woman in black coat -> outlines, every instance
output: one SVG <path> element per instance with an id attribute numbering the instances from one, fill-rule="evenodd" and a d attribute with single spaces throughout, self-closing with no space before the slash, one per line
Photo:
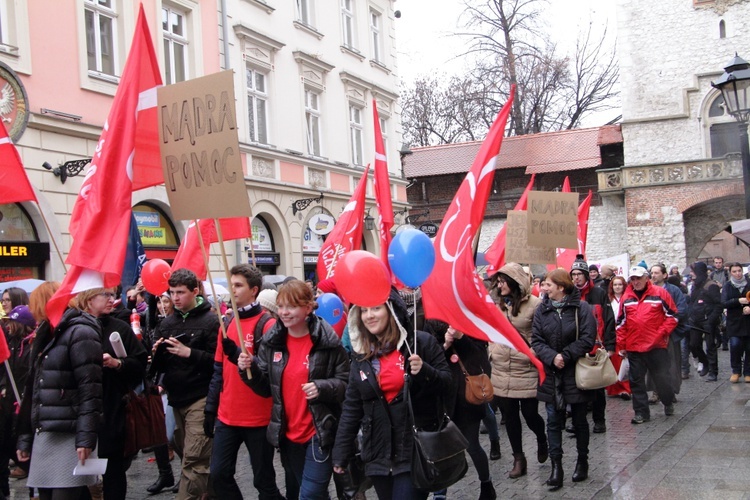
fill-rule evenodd
<path id="1" fill-rule="evenodd" d="M 578 458 L 572 480 L 576 482 L 585 480 L 588 476 L 588 460 L 589 428 L 586 416 L 586 404 L 593 399 L 593 392 L 577 389 L 575 381 L 575 369 L 577 360 L 593 349 L 596 336 L 596 321 L 591 307 L 585 302 L 580 300 L 580 295 L 567 272 L 557 268 L 548 274 L 541 287 L 546 296 L 543 303 L 536 309 L 532 324 L 532 348 L 544 366 L 546 379 L 537 392 L 537 398 L 546 403 L 547 415 L 547 431 L 552 471 L 547 483 L 552 491 L 559 489 L 563 483 L 562 454 L 562 431 L 565 426 L 566 405 L 570 404 L 576 439 Z"/>
<path id="2" fill-rule="evenodd" d="M 432 336 L 424 332 L 417 332 L 416 351 L 405 304 L 393 291 L 387 303 L 373 307 L 354 306 L 350 309 L 348 325 L 352 348 L 352 361 L 349 381 L 333 452 L 334 471 L 341 474 L 355 455 L 355 440 L 360 426 L 362 431 L 361 457 L 365 465 L 365 474 L 371 478 L 379 499 L 426 499 L 429 492 L 416 489 L 411 481 L 412 423 L 404 396 L 404 389 L 408 387 L 417 426 L 435 425 L 438 414 L 443 412 L 443 396 L 451 388 L 451 376 L 442 348 Z M 410 382 L 405 382 L 405 373 L 409 374 Z"/>
<path id="3" fill-rule="evenodd" d="M 726 311 L 726 329 L 730 342 L 730 361 L 732 372 L 729 382 L 738 383 L 743 374 L 745 382 L 750 382 L 750 301 L 746 298 L 750 288 L 750 284 L 743 272 L 743 266 L 739 263 L 733 263 L 728 266 L 730 271 L 730 279 L 725 284 L 722 290 L 722 304 Z"/>

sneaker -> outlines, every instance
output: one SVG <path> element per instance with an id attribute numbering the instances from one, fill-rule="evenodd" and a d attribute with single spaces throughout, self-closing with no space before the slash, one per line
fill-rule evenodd
<path id="1" fill-rule="evenodd" d="M 708 375 L 706 378 L 706 382 L 716 382 L 718 377 L 717 378 L 717 374 L 708 374 Z"/>
<path id="2" fill-rule="evenodd" d="M 674 415 L 674 404 L 670 404 L 668 405 L 664 405 L 664 412 L 666 416 L 670 416 Z"/>
<path id="3" fill-rule="evenodd" d="M 740 378 L 740 375 L 738 374 L 732 374 L 729 380 L 732 383 L 738 383 Z"/>
<path id="4" fill-rule="evenodd" d="M 649 405 L 653 405 L 657 404 L 660 400 L 660 399 L 656 391 L 652 391 L 651 395 L 648 400 Z"/>
<path id="5" fill-rule="evenodd" d="M 645 417 L 641 415 L 637 414 L 632 418 L 631 423 L 634 424 L 641 424 L 650 421 L 650 417 Z"/>

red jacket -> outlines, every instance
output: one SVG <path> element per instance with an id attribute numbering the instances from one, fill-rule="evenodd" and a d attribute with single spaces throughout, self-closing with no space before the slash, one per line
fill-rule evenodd
<path id="1" fill-rule="evenodd" d="M 623 350 L 634 352 L 647 352 L 656 348 L 666 348 L 670 333 L 674 330 L 678 323 L 676 316 L 676 305 L 667 291 L 661 287 L 657 287 L 648 282 L 646 288 L 640 298 L 636 294 L 630 283 L 626 289 L 621 300 L 621 311 L 616 327 L 617 347 L 618 351 Z"/>

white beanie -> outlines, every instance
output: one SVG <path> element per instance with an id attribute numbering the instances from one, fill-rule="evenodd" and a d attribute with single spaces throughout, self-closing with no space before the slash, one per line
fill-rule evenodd
<path id="1" fill-rule="evenodd" d="M 265 308 L 274 314 L 277 314 L 278 309 L 276 304 L 276 300 L 278 293 L 276 290 L 268 289 L 264 289 L 258 294 L 257 299 L 261 306 Z"/>

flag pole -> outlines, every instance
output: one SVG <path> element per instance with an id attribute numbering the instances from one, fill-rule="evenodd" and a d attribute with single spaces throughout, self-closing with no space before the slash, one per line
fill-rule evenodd
<path id="1" fill-rule="evenodd" d="M 227 281 L 231 289 L 231 276 L 229 270 L 228 263 L 221 226 L 219 219 L 215 217 L 214 221 L 220 246 L 221 254 Z M 245 344 L 241 324 L 235 299 L 233 293 L 229 292 L 230 300 L 233 312 L 234 319 L 238 333 L 238 340 L 241 349 L 244 354 L 248 354 L 247 348 Z M 246 371 L 248 379 L 252 378 L 250 367 Z M 251 249 L 252 247 L 252 238 L 251 240 Z"/>
<path id="2" fill-rule="evenodd" d="M 49 225 L 47 220 L 41 207 L 38 202 L 36 202 L 39 213 L 42 219 L 50 239 L 54 247 L 63 267 L 63 269 L 67 274 L 67 267 L 64 259 L 62 254 L 52 233 Z"/>
<path id="3" fill-rule="evenodd" d="M 199 219 L 194 219 L 194 223 L 197 232 L 197 236 L 203 257 L 204 263 L 211 288 L 211 292 L 216 300 L 217 296 L 211 275 L 209 266 L 208 257 L 202 236 L 199 221 Z M 227 338 L 227 334 L 226 329 L 221 312 L 219 307 L 215 307 L 218 318 L 219 316 L 220 327 L 223 338 Z"/>

